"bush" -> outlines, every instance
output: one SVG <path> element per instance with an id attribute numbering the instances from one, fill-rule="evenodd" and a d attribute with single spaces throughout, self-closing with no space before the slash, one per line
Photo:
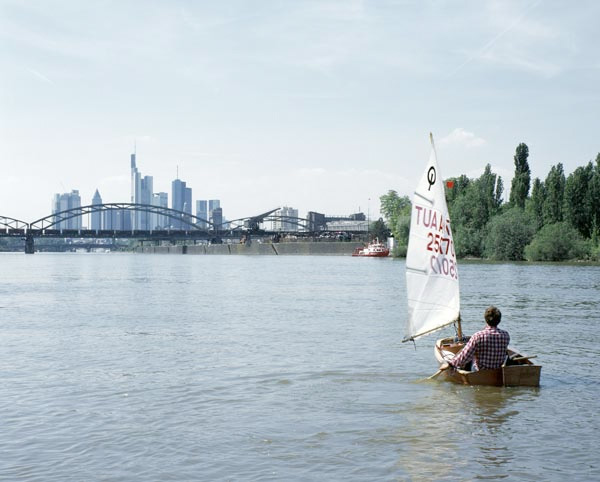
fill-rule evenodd
<path id="1" fill-rule="evenodd" d="M 544 226 L 537 234 L 533 240 L 525 249 L 526 259 L 530 261 L 560 261 L 591 258 L 592 252 L 591 243 L 583 239 L 577 230 L 565 222 L 560 222 Z"/>
<path id="2" fill-rule="evenodd" d="M 531 241 L 535 233 L 535 225 L 534 220 L 530 214 L 518 207 L 514 207 L 491 219 L 487 226 L 487 236 L 485 237 L 484 250 L 486 257 L 496 260 L 507 260 L 516 261 L 525 259 L 525 248 Z"/>

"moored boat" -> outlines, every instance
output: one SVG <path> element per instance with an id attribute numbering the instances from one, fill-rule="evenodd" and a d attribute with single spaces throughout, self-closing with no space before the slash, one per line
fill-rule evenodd
<path id="1" fill-rule="evenodd" d="M 377 257 L 387 257 L 389 254 L 389 248 L 383 243 L 377 239 L 370 243 L 365 247 L 360 247 L 356 248 L 352 254 L 352 256 Z"/>
<path id="2" fill-rule="evenodd" d="M 410 231 L 406 262 L 408 312 L 406 335 L 402 342 L 411 341 L 451 325 L 456 328 L 456 337 L 438 339 L 435 346 L 435 358 L 441 364 L 451 361 L 466 345 L 468 338 L 463 336 L 461 325 L 459 280 L 457 263 L 444 186 L 437 161 L 435 146 L 431 135 L 431 155 L 413 198 Z M 467 385 L 521 386 L 539 386 L 541 367 L 530 361 L 535 356 L 525 357 L 509 346 L 504 364 L 497 369 L 473 371 L 452 368 L 439 371 L 431 377 Z"/>

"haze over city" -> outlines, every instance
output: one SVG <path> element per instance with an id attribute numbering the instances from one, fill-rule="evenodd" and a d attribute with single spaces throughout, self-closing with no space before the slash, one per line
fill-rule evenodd
<path id="1" fill-rule="evenodd" d="M 138 169 L 154 178 L 154 190 L 168 192 L 177 174 L 193 189 L 194 199 L 219 199 L 229 220 L 287 205 L 298 209 L 301 216 L 310 210 L 342 215 L 361 210 L 378 216 L 379 197 L 391 188 L 410 196 L 429 153 L 429 131 L 435 135 L 443 176 L 478 176 L 488 162 L 509 188 L 515 148 L 520 142 L 528 143 L 533 177 L 545 177 L 551 165 L 562 162 L 567 173 L 595 158 L 600 149 L 597 141 L 600 73 L 598 20 L 600 4 L 592 1 L 472 2 L 319 1 L 299 2 L 133 2 L 15 1 L 0 1 L 0 69 L 0 214 L 30 221 L 50 214 L 53 194 L 77 189 L 86 205 L 98 188 L 105 202 L 128 202 L 131 194 L 129 157 L 136 145 Z"/>

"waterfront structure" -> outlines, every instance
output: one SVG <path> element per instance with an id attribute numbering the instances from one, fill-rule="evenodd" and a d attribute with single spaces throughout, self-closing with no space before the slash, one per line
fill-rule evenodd
<path id="1" fill-rule="evenodd" d="M 81 207 L 81 199 L 78 190 L 72 190 L 71 193 L 55 194 L 53 198 L 52 207 L 52 214 L 57 213 L 71 209 Z M 54 229 L 73 229 L 77 230 L 81 229 L 82 225 L 81 216 L 77 216 L 75 217 L 58 222 L 54 227 Z M 57 221 L 58 217 L 54 217 L 55 221 Z"/>
<path id="2" fill-rule="evenodd" d="M 192 215 L 192 189 L 186 186 L 186 182 L 179 179 L 177 179 L 172 182 L 172 209 Z M 186 224 L 181 221 L 171 219 L 171 226 L 175 229 L 186 229 Z"/>
<path id="3" fill-rule="evenodd" d="M 171 223 L 169 217 L 162 215 L 153 213 L 151 216 L 151 224 L 150 229 L 157 229 L 161 230 L 168 229 Z M 153 194 L 151 205 L 160 207 L 168 208 L 168 193 L 162 192 L 157 193 Z"/>
<path id="4" fill-rule="evenodd" d="M 197 200 L 196 203 L 196 215 L 197 217 L 207 221 L 209 220 L 208 211 L 208 204 L 207 200 Z M 205 229 L 207 228 L 207 223 L 205 222 L 201 222 L 200 220 L 199 224 Z"/>
<path id="5" fill-rule="evenodd" d="M 100 211 L 91 213 L 91 229 L 97 231 L 102 229 L 102 216 Z M 102 205 L 102 199 L 99 193 L 98 189 L 96 189 L 95 193 L 92 199 L 92 205 Z"/>

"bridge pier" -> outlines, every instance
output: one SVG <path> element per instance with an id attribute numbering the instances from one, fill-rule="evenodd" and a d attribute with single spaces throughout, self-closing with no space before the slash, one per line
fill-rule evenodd
<path id="1" fill-rule="evenodd" d="M 27 233 L 25 239 L 25 254 L 34 254 L 34 239 L 33 234 L 29 233 Z"/>

